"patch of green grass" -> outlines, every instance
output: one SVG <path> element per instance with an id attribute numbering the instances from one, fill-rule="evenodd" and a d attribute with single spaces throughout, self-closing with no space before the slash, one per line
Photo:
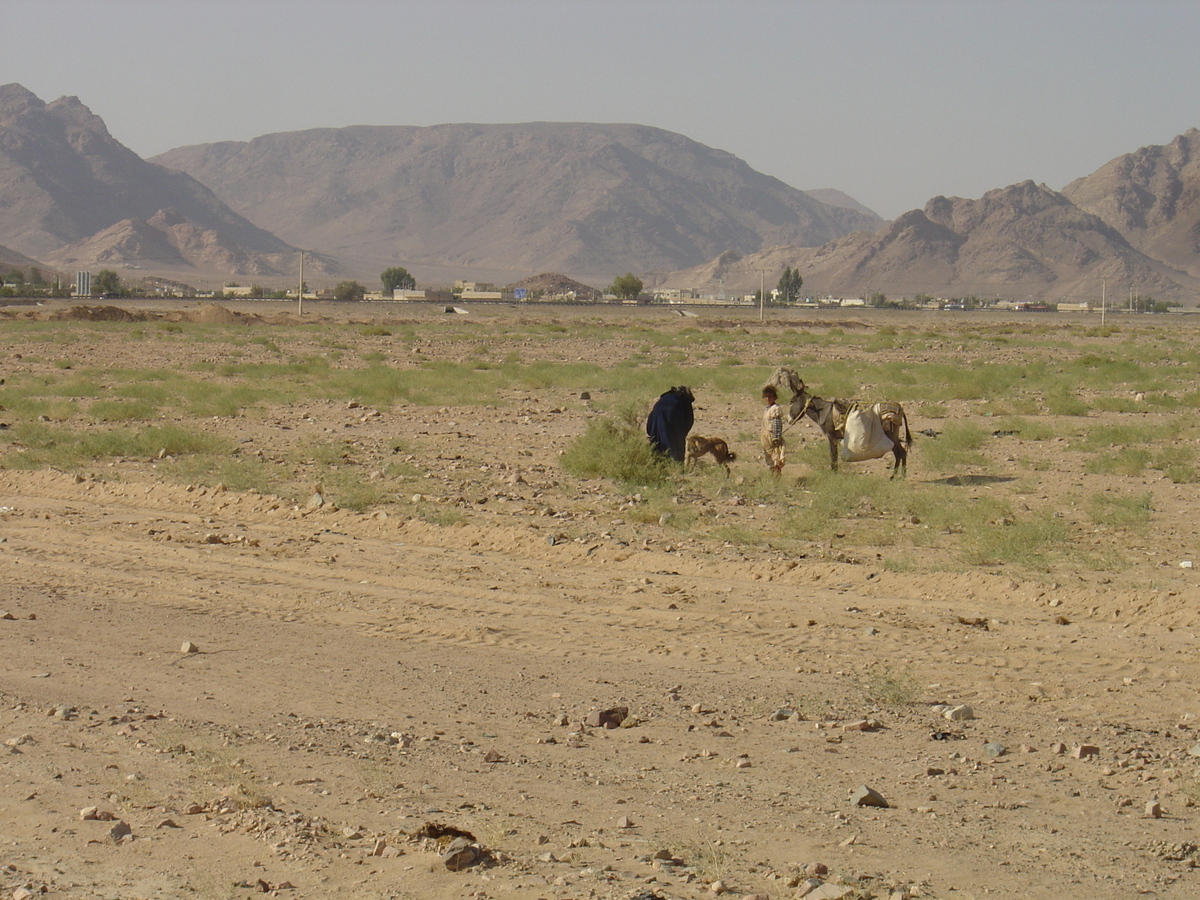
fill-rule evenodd
<path id="1" fill-rule="evenodd" d="M 1030 569 L 1044 569 L 1054 555 L 1062 551 L 1069 536 L 1066 524 L 1048 514 L 1039 514 L 1025 520 L 1017 520 L 1010 516 L 964 532 L 960 552 L 963 561 L 971 565 L 1007 565 Z"/>
<path id="2" fill-rule="evenodd" d="M 1057 387 L 1046 393 L 1044 400 L 1047 410 L 1053 415 L 1059 416 L 1082 417 L 1088 415 L 1089 409 L 1088 404 L 1067 387 Z"/>
<path id="3" fill-rule="evenodd" d="M 1153 510 L 1152 496 L 1148 491 L 1135 496 L 1116 495 L 1105 493 L 1092 495 L 1088 505 L 1090 518 L 1095 524 L 1124 529 L 1139 528 L 1148 524 Z"/>
<path id="4" fill-rule="evenodd" d="M 126 401 L 118 400 L 97 400 L 90 404 L 87 411 L 90 418 L 95 421 L 111 423 L 152 420 L 158 417 L 158 407 L 150 402 L 135 400 Z"/>
<path id="5" fill-rule="evenodd" d="M 281 353 L 279 346 L 270 338 L 263 336 L 254 336 L 248 341 L 252 344 L 260 346 L 271 352 L 277 353 Z"/>
<path id="6" fill-rule="evenodd" d="M 986 460 L 980 451 L 990 436 L 980 427 L 973 423 L 950 420 L 936 438 L 920 441 L 920 450 L 923 465 L 936 471 L 948 471 L 963 467 L 978 467 L 986 464 Z"/>
<path id="7" fill-rule="evenodd" d="M 299 486 L 289 486 L 284 476 L 291 471 L 253 456 L 228 456 L 211 454 L 186 456 L 165 461 L 158 467 L 177 483 L 198 485 L 212 487 L 222 483 L 229 490 L 239 492 L 255 492 L 265 495 L 272 495 L 294 502 L 299 500 Z"/>
<path id="8" fill-rule="evenodd" d="M 55 466 L 69 470 L 99 460 L 124 457 L 148 459 L 163 454 L 173 456 L 192 454 L 228 454 L 233 450 L 229 442 L 214 435 L 174 425 L 151 426 L 139 429 L 119 428 L 100 430 L 73 430 L 45 423 L 24 423 L 13 429 L 14 445 L 0 459 L 0 466 L 7 468 L 36 468 Z"/>
<path id="9" fill-rule="evenodd" d="M 1127 447 L 1116 451 L 1099 454 L 1087 460 L 1084 465 L 1085 474 L 1119 475 L 1129 477 L 1141 475 L 1150 464 L 1151 454 L 1149 450 L 1140 447 L 1134 448 Z"/>

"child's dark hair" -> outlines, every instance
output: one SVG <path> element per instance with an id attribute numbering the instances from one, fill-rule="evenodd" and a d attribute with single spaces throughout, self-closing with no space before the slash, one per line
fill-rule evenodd
<path id="1" fill-rule="evenodd" d="M 769 398 L 773 400 L 777 400 L 777 392 L 774 386 L 770 385 L 767 385 L 762 388 L 762 396 L 765 398 Z"/>

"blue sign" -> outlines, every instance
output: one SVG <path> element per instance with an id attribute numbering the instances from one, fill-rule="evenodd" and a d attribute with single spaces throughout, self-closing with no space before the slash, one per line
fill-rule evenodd
<path id="1" fill-rule="evenodd" d="M 524 300 L 526 297 L 526 289 L 522 288 L 516 288 L 513 293 L 515 299 L 520 300 Z"/>

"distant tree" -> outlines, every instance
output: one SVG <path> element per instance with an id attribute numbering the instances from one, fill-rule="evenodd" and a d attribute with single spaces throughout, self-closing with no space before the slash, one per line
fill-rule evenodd
<path id="1" fill-rule="evenodd" d="M 636 300 L 642 292 L 643 282 L 630 272 L 616 278 L 613 283 L 609 286 L 608 291 L 624 301 Z"/>
<path id="2" fill-rule="evenodd" d="M 414 290 L 416 285 L 415 278 L 403 267 L 391 267 L 384 270 L 381 274 L 381 280 L 384 292 L 391 292 L 397 290 Z"/>
<path id="3" fill-rule="evenodd" d="M 355 302 L 360 301 L 364 298 L 366 291 L 365 287 L 356 281 L 342 281 L 337 284 L 334 291 L 334 300 L 342 302 Z"/>
<path id="4" fill-rule="evenodd" d="M 42 286 L 47 283 L 43 275 L 38 267 L 31 267 L 29 278 L 30 283 L 36 286 Z"/>
<path id="5" fill-rule="evenodd" d="M 102 269 L 92 281 L 92 291 L 100 295 L 107 295 L 120 296 L 123 292 L 123 287 L 120 279 L 116 272 L 106 269 Z"/>
<path id="6" fill-rule="evenodd" d="M 799 299 L 803 280 L 799 271 L 788 266 L 780 277 L 777 287 L 780 303 L 796 303 Z"/>

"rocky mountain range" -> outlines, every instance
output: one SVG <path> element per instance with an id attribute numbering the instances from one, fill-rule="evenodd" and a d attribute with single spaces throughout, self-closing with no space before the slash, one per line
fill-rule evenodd
<path id="1" fill-rule="evenodd" d="M 1165 145 L 1145 147 L 1111 161 L 1092 174 L 1072 182 L 1063 189 L 1063 194 L 1078 207 L 1097 216 L 1114 227 L 1139 251 L 1191 275 L 1200 277 L 1200 131 L 1194 127 Z"/>
<path id="2" fill-rule="evenodd" d="M 153 162 L 191 174 L 246 217 L 299 246 L 317 247 L 369 272 L 400 263 L 423 278 L 471 277 L 508 283 L 532 272 L 552 270 L 604 285 L 624 271 L 670 270 L 693 265 L 727 249 L 745 253 L 780 243 L 813 246 L 881 221 L 877 215 L 851 204 L 830 205 L 753 169 L 732 155 L 660 129 L 634 125 L 531 123 L 511 125 L 367 126 L 265 135 L 254 140 L 179 148 L 153 158 Z"/>
<path id="3" fill-rule="evenodd" d="M 1117 302 L 1129 292 L 1195 307 L 1200 301 L 1200 131 L 1193 128 L 1163 146 L 1148 146 L 1110 161 L 1092 174 L 1073 181 L 1060 192 L 1028 181 L 989 192 L 977 200 L 939 197 L 870 233 L 851 234 L 815 249 L 781 245 L 748 256 L 724 253 L 700 266 L 656 279 L 658 286 L 752 290 L 759 285 L 762 271 L 777 272 L 789 265 L 800 270 L 811 295 L 859 296 L 876 291 L 907 297 L 922 293 L 945 297 L 979 296 L 1057 302 L 1097 302 L 1104 296 Z"/>
<path id="4" fill-rule="evenodd" d="M 939 197 L 889 223 L 836 189 L 802 192 L 754 170 L 736 157 L 674 133 L 638 125 L 535 123 L 516 125 L 364 126 L 266 135 L 255 140 L 183 147 L 144 161 L 109 134 L 102 120 L 73 96 L 45 103 L 18 84 L 0 86 L 0 239 L 18 268 L 28 258 L 64 272 L 106 266 L 179 278 L 249 276 L 267 285 L 294 279 L 300 246 L 308 250 L 306 274 L 319 281 L 351 276 L 371 284 L 385 266 L 404 265 L 426 286 L 462 279 L 513 284 L 537 271 L 601 287 L 626 270 L 641 275 L 648 285 L 731 293 L 757 288 L 764 274 L 797 267 L 810 295 L 991 296 L 1048 301 L 1096 300 L 1103 284 L 1114 298 L 1130 291 L 1196 306 L 1200 292 L 1200 130 L 1123 156 L 1058 191 L 1028 181 L 989 192 L 977 200 Z"/>
<path id="5" fill-rule="evenodd" d="M 188 175 L 146 162 L 110 135 L 103 121 L 73 96 L 46 103 L 18 84 L 0 85 L 0 241 L 16 251 L 62 270 L 108 265 L 170 273 L 210 271 L 231 274 L 278 274 L 295 271 L 298 252 L 288 244 L 229 209 L 207 188 Z"/>
<path id="6" fill-rule="evenodd" d="M 774 273 L 789 265 L 801 272 L 809 296 L 864 296 L 876 292 L 897 296 L 981 297 L 1044 302 L 1098 302 L 1106 291 L 1114 299 L 1131 289 L 1139 294 L 1194 306 L 1200 294 L 1200 278 L 1136 249 L 1120 227 L 1073 204 L 1064 194 L 1029 181 L 989 192 L 977 200 L 936 197 L 921 210 L 909 211 L 876 232 L 852 234 L 817 248 L 777 247 L 744 257 L 728 252 L 701 266 L 664 277 L 656 285 L 664 287 L 693 287 L 744 290 L 758 288 L 763 271 Z M 1142 231 L 1142 246 L 1152 247 L 1154 228 Z M 1174 219 L 1163 216 L 1163 227 L 1174 228 Z"/>

